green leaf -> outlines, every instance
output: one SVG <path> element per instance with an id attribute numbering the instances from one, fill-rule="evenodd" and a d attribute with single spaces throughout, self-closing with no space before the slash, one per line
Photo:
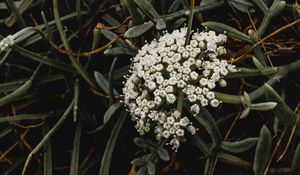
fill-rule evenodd
<path id="1" fill-rule="evenodd" d="M 128 12 L 132 18 L 133 23 L 136 25 L 142 24 L 143 22 L 143 16 L 141 15 L 133 1 L 134 0 L 121 0 L 121 3 L 125 10 L 128 11 Z"/>
<path id="2" fill-rule="evenodd" d="M 149 146 L 145 140 L 143 138 L 139 137 L 135 137 L 134 139 L 134 143 L 138 146 L 143 148 L 147 148 Z"/>
<path id="3" fill-rule="evenodd" d="M 208 22 L 206 22 L 202 23 L 203 26 L 208 27 L 208 28 L 216 31 L 221 33 L 226 32 L 226 36 L 227 35 L 233 38 L 251 43 L 249 36 L 248 36 L 245 34 L 232 27 L 222 23 L 210 21 Z"/>
<path id="4" fill-rule="evenodd" d="M 274 17 L 280 14 L 283 9 L 285 8 L 286 4 L 287 3 L 283 0 L 279 1 L 275 1 L 272 5 L 269 10 L 270 16 Z"/>
<path id="5" fill-rule="evenodd" d="M 43 120 L 50 117 L 55 116 L 56 114 L 52 112 L 48 113 L 44 113 L 34 114 L 22 114 L 0 118 L 0 123 L 11 122 L 15 122 L 29 120 Z"/>
<path id="6" fill-rule="evenodd" d="M 148 165 L 147 164 L 148 162 L 149 161 L 144 158 L 137 158 L 133 160 L 132 159 L 131 164 L 137 167 L 142 166 Z"/>
<path id="7" fill-rule="evenodd" d="M 120 107 L 122 107 L 122 104 L 119 102 L 116 103 L 110 106 L 106 112 L 105 112 L 103 120 L 103 123 L 106 124 L 111 118 Z"/>
<path id="8" fill-rule="evenodd" d="M 269 0 L 252 0 L 255 5 L 259 8 L 260 8 L 260 9 L 264 14 L 265 16 L 267 14 L 269 9 L 268 8 L 266 4 L 266 3 L 267 2 L 271 1 Z M 265 1 L 266 1 L 265 3 L 264 1 Z"/>
<path id="9" fill-rule="evenodd" d="M 245 90 L 241 99 L 244 105 L 245 104 L 247 106 L 251 104 L 251 100 L 249 95 Z"/>
<path id="10" fill-rule="evenodd" d="M 267 111 L 275 108 L 277 104 L 276 102 L 265 102 L 261 103 L 258 103 L 249 105 L 248 107 L 252 110 L 263 111 Z"/>
<path id="11" fill-rule="evenodd" d="M 254 13 L 255 11 L 254 6 L 251 2 L 243 0 L 228 0 L 228 3 L 238 10 L 244 13 L 247 13 L 248 10 L 250 13 Z"/>
<path id="12" fill-rule="evenodd" d="M 196 134 L 194 135 L 192 135 L 192 140 L 193 142 L 200 151 L 206 156 L 210 155 L 208 154 L 210 153 L 208 144 L 198 135 Z"/>
<path id="13" fill-rule="evenodd" d="M 232 95 L 218 92 L 214 92 L 216 97 L 216 99 L 217 99 L 225 103 L 234 104 L 240 104 L 244 103 L 242 101 L 242 96 L 236 95 Z"/>
<path id="14" fill-rule="evenodd" d="M 162 30 L 166 28 L 166 25 L 162 17 L 160 17 L 160 16 L 150 2 L 146 0 L 134 0 L 134 1 L 141 10 L 148 16 L 153 19 L 156 23 L 156 29 L 158 30 Z"/>
<path id="15" fill-rule="evenodd" d="M 114 48 L 109 48 L 104 51 L 104 54 L 109 55 L 115 56 L 120 55 L 126 55 L 135 56 L 137 54 L 136 50 L 131 49 L 127 47 L 112 47 Z"/>
<path id="16" fill-rule="evenodd" d="M 245 140 L 231 142 L 227 141 L 222 141 L 220 145 L 221 148 L 226 151 L 233 153 L 241 153 L 246 151 L 253 147 L 257 143 L 258 139 L 259 138 L 246 138 L 248 139 L 243 139 Z"/>
<path id="17" fill-rule="evenodd" d="M 286 126 L 289 127 L 293 127 L 296 118 L 295 114 L 284 101 L 270 85 L 266 84 L 264 84 L 265 95 L 267 100 L 270 101 L 276 102 L 277 104 L 275 108 L 272 111 L 277 118 Z M 299 124 L 298 123 L 297 131 L 300 132 L 299 128 Z"/>
<path id="18" fill-rule="evenodd" d="M 252 56 L 253 62 L 258 70 L 261 72 L 264 72 L 265 68 L 263 64 L 262 66 L 262 64 L 257 58 L 253 57 Z"/>
<path id="19" fill-rule="evenodd" d="M 221 152 L 217 155 L 219 156 L 219 160 L 221 160 L 223 162 L 230 163 L 228 164 L 234 165 L 238 167 L 243 167 L 249 170 L 251 170 L 253 165 L 247 161 L 244 160 L 239 157 L 229 154 L 222 152 Z"/>
<path id="20" fill-rule="evenodd" d="M 119 37 L 118 35 L 111 31 L 105 29 L 101 29 L 101 32 L 107 39 L 111 41 L 115 39 L 115 38 L 119 38 L 116 40 L 116 44 L 120 46 L 127 47 L 127 45 L 125 41 L 120 38 Z"/>
<path id="21" fill-rule="evenodd" d="M 100 73 L 96 71 L 95 70 L 94 75 L 97 83 L 107 95 L 108 93 L 109 95 L 109 83 L 107 79 L 106 81 L 106 78 Z M 119 95 L 117 91 L 114 89 L 114 95 Z"/>
<path id="22" fill-rule="evenodd" d="M 1 131 L 0 134 L 0 140 L 3 136 L 4 137 L 13 131 L 14 130 L 10 127 L 7 127 Z"/>
<path id="23" fill-rule="evenodd" d="M 295 174 L 296 175 L 300 175 L 300 145 L 299 143 L 294 154 L 292 162 L 292 167 L 293 171 Z"/>
<path id="24" fill-rule="evenodd" d="M 203 175 L 210 175 L 212 174 L 212 170 L 214 165 L 215 157 L 215 152 L 213 152 L 207 159 L 205 163 L 205 167 Z"/>
<path id="25" fill-rule="evenodd" d="M 272 146 L 272 139 L 271 134 L 267 127 L 265 126 L 263 126 L 260 132 L 260 134 L 256 148 L 253 165 L 253 168 L 255 175 L 263 175 L 266 167 L 267 167 L 269 161 L 271 156 Z"/>
<path id="26" fill-rule="evenodd" d="M 146 32 L 150 30 L 154 25 L 155 24 L 151 21 L 145 23 L 144 24 L 136 25 L 128 29 L 125 34 L 124 34 L 126 38 L 135 38 L 142 35 Z"/>
<path id="27" fill-rule="evenodd" d="M 120 114 L 120 115 L 111 132 L 111 134 L 108 140 L 104 153 L 102 157 L 101 164 L 99 172 L 99 175 L 109 175 L 109 170 L 111 162 L 113 152 L 119 135 L 124 122 L 127 115 L 127 112 L 123 110 Z"/>
<path id="28" fill-rule="evenodd" d="M 169 161 L 170 159 L 168 151 L 164 148 L 160 147 L 157 147 L 155 150 L 160 158 L 165 161 Z"/>
<path id="29" fill-rule="evenodd" d="M 16 45 L 12 46 L 13 50 L 17 52 L 21 55 L 25 57 L 29 58 L 33 60 L 47 65 L 50 66 L 57 68 L 64 71 L 71 72 L 75 72 L 75 69 L 71 66 L 62 62 L 54 60 L 55 59 L 49 59 L 45 57 L 43 57 L 39 54 L 32 52 L 21 47 Z"/>
<path id="30" fill-rule="evenodd" d="M 156 170 L 156 168 L 155 164 L 151 161 L 149 163 L 148 161 L 147 167 L 147 171 L 149 175 L 154 175 Z"/>
<path id="31" fill-rule="evenodd" d="M 204 127 L 211 137 L 213 142 L 215 146 L 219 145 L 222 139 L 221 134 L 216 122 L 209 112 L 204 108 L 201 108 L 200 112 L 199 114 L 195 116 L 195 119 Z"/>
<path id="32" fill-rule="evenodd" d="M 14 160 L 14 163 L 7 168 L 4 172 L 1 172 L 1 175 L 11 175 L 13 171 L 17 169 L 21 166 L 20 165 L 24 163 L 25 159 L 25 157 L 20 157 L 22 158 L 18 158 L 15 162 Z"/>
<path id="33" fill-rule="evenodd" d="M 79 165 L 80 148 L 81 139 L 82 131 L 82 122 L 80 119 L 77 121 L 77 125 L 74 138 L 73 141 L 73 146 L 71 162 L 70 167 L 70 175 L 78 175 Z"/>
<path id="34" fill-rule="evenodd" d="M 52 163 L 52 152 L 51 137 L 45 144 L 43 148 L 43 153 L 44 151 L 43 158 L 44 164 L 43 171 L 43 175 L 52 175 L 53 168 Z M 43 135 L 47 135 L 46 134 L 49 130 L 49 125 L 47 121 L 46 122 L 43 126 Z"/>
<path id="35" fill-rule="evenodd" d="M 250 108 L 248 107 L 246 107 L 242 112 L 239 118 L 242 119 L 248 116 L 250 112 Z"/>

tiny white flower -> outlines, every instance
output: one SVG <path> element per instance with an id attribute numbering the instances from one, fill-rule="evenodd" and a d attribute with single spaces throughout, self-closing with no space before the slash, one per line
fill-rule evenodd
<path id="1" fill-rule="evenodd" d="M 177 62 L 179 62 L 181 59 L 181 54 L 177 53 L 173 55 L 172 59 L 174 63 Z"/>
<path id="2" fill-rule="evenodd" d="M 194 114 L 198 114 L 200 110 L 200 108 L 198 104 L 194 104 L 190 107 L 190 111 L 194 113 Z"/>
<path id="3" fill-rule="evenodd" d="M 200 41 L 199 44 L 199 46 L 201 49 L 205 47 L 205 43 L 202 41 Z"/>
<path id="4" fill-rule="evenodd" d="M 171 124 L 167 122 L 164 122 L 163 127 L 165 129 L 169 129 L 171 126 Z"/>
<path id="5" fill-rule="evenodd" d="M 198 73 L 194 71 L 193 70 L 190 74 L 191 79 L 193 80 L 197 80 L 198 78 Z"/>
<path id="6" fill-rule="evenodd" d="M 186 51 L 182 53 L 182 57 L 184 58 L 188 58 L 190 54 L 188 53 L 190 52 Z"/>
<path id="7" fill-rule="evenodd" d="M 212 80 L 208 80 L 207 87 L 210 89 L 214 89 L 216 85 L 214 81 Z"/>
<path id="8" fill-rule="evenodd" d="M 206 95 L 207 99 L 211 99 L 210 100 L 215 98 L 215 93 L 210 91 L 210 93 L 209 91 Z"/>
<path id="9" fill-rule="evenodd" d="M 150 91 L 152 91 L 156 89 L 156 83 L 152 81 L 149 81 L 148 87 Z"/>
<path id="10" fill-rule="evenodd" d="M 167 86 L 165 90 L 167 94 L 168 93 L 173 93 L 174 90 L 173 86 Z"/>
<path id="11" fill-rule="evenodd" d="M 197 46 L 198 48 L 198 42 L 195 40 L 191 40 L 190 43 L 191 46 L 196 48 Z"/>
<path id="12" fill-rule="evenodd" d="M 161 97 L 157 96 L 155 96 L 154 99 L 154 103 L 157 105 L 161 105 L 162 101 Z"/>
<path id="13" fill-rule="evenodd" d="M 228 74 L 228 70 L 225 68 L 221 68 L 220 70 L 220 74 L 224 76 L 226 76 Z"/>
<path id="14" fill-rule="evenodd" d="M 213 107 L 218 107 L 220 103 L 220 101 L 216 99 L 214 99 L 210 101 L 210 105 Z"/>
<path id="15" fill-rule="evenodd" d="M 196 60 L 196 63 L 195 64 L 197 68 L 200 68 L 202 64 L 202 61 L 200 60 Z"/>
<path id="16" fill-rule="evenodd" d="M 204 77 L 208 77 L 211 71 L 209 69 L 205 69 L 202 73 Z"/>
<path id="17" fill-rule="evenodd" d="M 204 99 L 201 100 L 201 106 L 204 107 L 208 105 L 208 100 L 204 98 Z"/>
<path id="18" fill-rule="evenodd" d="M 176 134 L 180 137 L 184 136 L 184 130 L 182 129 L 178 129 L 176 132 Z"/>
<path id="19" fill-rule="evenodd" d="M 180 112 L 176 110 L 176 111 L 173 112 L 173 115 L 175 119 L 178 119 L 181 115 L 181 113 Z"/>
<path id="20" fill-rule="evenodd" d="M 190 124 L 190 120 L 186 117 L 185 117 L 181 119 L 180 118 L 179 124 L 184 127 L 185 127 Z"/>
<path id="21" fill-rule="evenodd" d="M 196 102 L 197 98 L 197 95 L 193 94 L 192 95 L 188 95 L 188 98 L 189 102 Z"/>
<path id="22" fill-rule="evenodd" d="M 206 78 L 201 78 L 199 82 L 201 86 L 206 86 L 208 82 L 208 79 Z"/>
<path id="23" fill-rule="evenodd" d="M 174 94 L 167 94 L 166 97 L 167 102 L 171 104 L 175 103 L 176 99 L 176 98 Z"/>
<path id="24" fill-rule="evenodd" d="M 184 88 L 186 85 L 185 81 L 181 80 L 180 79 L 177 83 L 177 87 L 180 88 Z"/>
<path id="25" fill-rule="evenodd" d="M 227 82 L 223 79 L 220 79 L 218 82 L 221 88 L 222 87 L 226 87 L 227 86 Z"/>
<path id="26" fill-rule="evenodd" d="M 170 136 L 170 134 L 168 130 L 164 130 L 166 131 L 163 131 L 162 136 L 165 138 L 169 138 Z"/>
<path id="27" fill-rule="evenodd" d="M 172 116 L 167 118 L 167 123 L 171 125 L 175 122 L 175 120 Z"/>
<path id="28" fill-rule="evenodd" d="M 187 131 L 189 131 L 192 135 L 196 133 L 196 128 L 194 126 L 190 125 L 187 127 Z"/>

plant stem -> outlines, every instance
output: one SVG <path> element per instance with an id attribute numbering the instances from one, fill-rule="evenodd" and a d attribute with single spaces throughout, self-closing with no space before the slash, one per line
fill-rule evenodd
<path id="1" fill-rule="evenodd" d="M 56 24 L 60 37 L 64 46 L 66 50 L 71 52 L 71 49 L 67 41 L 66 35 L 63 29 L 63 27 L 62 23 L 60 19 L 58 5 L 58 0 L 53 0 L 53 11 Z M 70 59 L 73 66 L 76 70 L 88 84 L 94 88 L 96 88 L 96 87 L 93 82 L 92 82 L 83 68 L 76 60 L 73 56 L 69 56 Z"/>
<path id="2" fill-rule="evenodd" d="M 25 175 L 27 168 L 32 158 L 43 146 L 50 138 L 59 128 L 65 120 L 72 110 L 74 104 L 74 100 L 73 100 L 63 115 L 59 120 L 51 129 L 43 138 L 38 144 L 31 152 L 28 156 L 26 160 L 25 164 L 23 168 L 22 173 L 21 175 Z"/>

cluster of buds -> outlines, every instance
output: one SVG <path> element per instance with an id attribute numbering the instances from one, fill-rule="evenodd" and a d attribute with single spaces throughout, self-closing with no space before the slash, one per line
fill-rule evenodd
<path id="1" fill-rule="evenodd" d="M 0 41 L 0 52 L 6 51 L 7 49 L 11 48 L 14 44 L 18 42 L 19 39 L 20 41 L 21 36 L 25 34 L 29 34 L 27 33 L 31 30 L 34 30 L 34 27 L 28 27 L 24 28 L 16 33 L 15 34 L 6 36 L 5 38 Z"/>
<path id="2" fill-rule="evenodd" d="M 221 102 L 215 98 L 215 93 L 212 91 L 216 86 L 225 87 L 227 84 L 224 78 L 228 73 L 237 71 L 234 65 L 228 64 L 226 60 L 220 60 L 219 56 L 225 54 L 226 51 L 223 45 L 227 38 L 224 34 L 217 34 L 213 31 L 193 32 L 189 43 L 185 45 L 185 40 L 187 29 L 182 27 L 180 30 L 175 30 L 171 33 L 165 32 L 163 36 L 158 39 L 146 44 L 139 50 L 137 55 L 132 59 L 131 74 L 125 77 L 127 80 L 123 89 L 124 98 L 124 102 L 132 116 L 132 120 L 136 122 L 136 129 L 142 135 L 154 129 L 157 139 L 167 138 L 173 149 L 177 149 L 186 132 L 194 134 L 196 129 L 188 118 L 176 110 L 176 106 L 179 92 L 183 94 L 190 108 L 191 112 L 196 116 L 199 112 L 201 107 L 209 106 L 218 107 Z"/>
<path id="3" fill-rule="evenodd" d="M 7 37 L 0 41 L 0 50 L 1 52 L 6 50 L 11 47 L 14 43 L 14 39 L 13 39 L 12 35 L 8 35 Z"/>

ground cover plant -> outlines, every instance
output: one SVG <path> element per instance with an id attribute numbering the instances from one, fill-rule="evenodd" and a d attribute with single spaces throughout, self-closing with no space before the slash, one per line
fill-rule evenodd
<path id="1" fill-rule="evenodd" d="M 253 174 L 257 175 L 278 174 L 300 174 L 300 146 L 299 142 L 300 126 L 299 60 L 300 36 L 300 8 L 298 0 L 119 0 L 35 0 L 5 0 L 0 3 L 0 175 L 26 174 L 61 175 L 119 175 L 123 174 L 134 175 L 155 174 L 159 175 L 230 174 Z"/>

